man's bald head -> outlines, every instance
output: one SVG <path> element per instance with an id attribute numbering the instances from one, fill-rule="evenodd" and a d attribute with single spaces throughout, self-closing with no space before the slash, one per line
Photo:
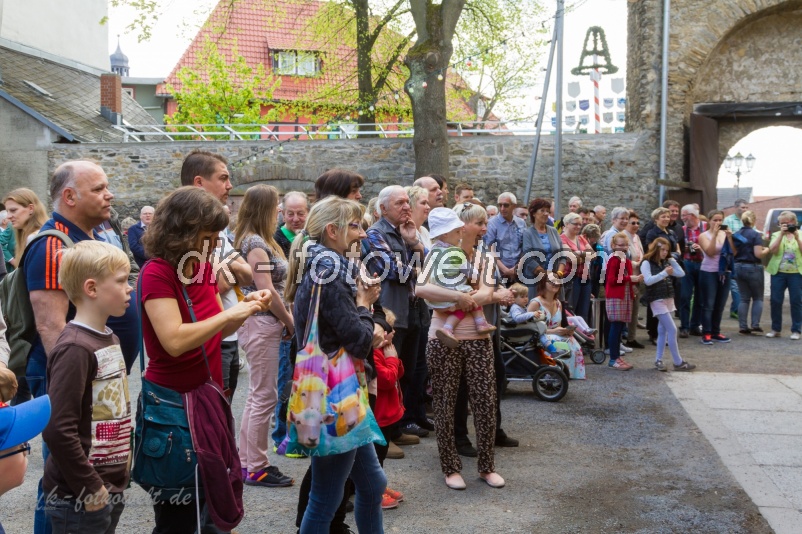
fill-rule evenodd
<path id="1" fill-rule="evenodd" d="M 429 194 L 429 204 L 431 208 L 440 207 L 444 207 L 444 196 L 439 184 L 435 179 L 429 176 L 418 178 L 413 184 L 413 186 L 421 187 L 427 190 Z"/>
<path id="2" fill-rule="evenodd" d="M 59 211 L 61 197 L 64 191 L 69 188 L 75 189 L 76 183 L 78 177 L 86 174 L 93 174 L 99 172 L 105 174 L 101 167 L 93 162 L 85 160 L 76 160 L 63 163 L 56 168 L 51 178 L 50 187 L 50 195 L 55 211 Z"/>

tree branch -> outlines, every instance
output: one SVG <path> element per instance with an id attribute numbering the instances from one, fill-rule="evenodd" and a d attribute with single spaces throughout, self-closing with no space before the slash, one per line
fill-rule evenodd
<path id="1" fill-rule="evenodd" d="M 386 82 L 388 77 L 392 71 L 392 68 L 396 63 L 401 54 L 411 41 L 417 32 L 413 30 L 399 43 L 391 57 L 380 70 L 374 85 L 374 90 L 377 96 L 381 91 Z"/>
<path id="2" fill-rule="evenodd" d="M 427 20 L 428 16 L 427 12 L 428 0 L 410 0 L 410 10 L 415 24 L 418 37 L 418 42 L 424 42 L 429 39 L 429 36 L 427 28 Z M 457 0 L 461 2 L 465 0 Z"/>
<path id="3" fill-rule="evenodd" d="M 442 20 L 443 42 L 450 44 L 453 38 L 456 26 L 466 2 L 466 0 L 442 0 L 441 8 L 442 16 Z"/>

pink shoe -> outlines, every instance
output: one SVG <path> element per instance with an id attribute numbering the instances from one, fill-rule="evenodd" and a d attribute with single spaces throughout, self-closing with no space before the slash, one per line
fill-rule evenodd
<path id="1" fill-rule="evenodd" d="M 496 330 L 496 326 L 490 324 L 486 322 L 482 322 L 476 324 L 477 333 L 481 335 L 486 334 L 492 332 Z"/>
<path id="2" fill-rule="evenodd" d="M 448 348 L 453 349 L 457 348 L 459 345 L 459 340 L 454 336 L 452 331 L 446 328 L 438 328 L 435 332 L 436 338 Z"/>

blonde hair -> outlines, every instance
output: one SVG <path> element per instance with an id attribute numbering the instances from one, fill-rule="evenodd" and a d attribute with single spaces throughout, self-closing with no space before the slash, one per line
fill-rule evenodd
<path id="1" fill-rule="evenodd" d="M 13 230 L 16 243 L 14 252 L 17 265 L 19 264 L 28 241 L 29 237 L 40 229 L 48 219 L 47 213 L 43 204 L 35 193 L 31 190 L 27 188 L 18 188 L 7 194 L 3 199 L 3 204 L 5 204 L 10 200 L 18 204 L 23 208 L 27 208 L 32 205 L 34 206 L 33 212 L 22 228 Z"/>
<path id="2" fill-rule="evenodd" d="M 394 327 L 397 318 L 394 312 L 388 308 L 384 308 L 385 318 L 385 319 L 389 326 Z"/>
<path id="3" fill-rule="evenodd" d="M 745 226 L 753 227 L 756 221 L 756 217 L 753 211 L 748 210 L 742 214 L 741 219 Z"/>
<path id="4" fill-rule="evenodd" d="M 272 254 L 284 259 L 284 252 L 275 240 L 274 235 L 276 231 L 279 194 L 278 190 L 272 186 L 260 184 L 252 187 L 247 190 L 237 214 L 237 220 L 235 233 L 234 248 L 239 249 L 245 237 L 252 234 L 259 236 L 271 250 Z"/>
<path id="5" fill-rule="evenodd" d="M 331 223 L 341 230 L 346 228 L 349 223 L 362 220 L 364 207 L 355 201 L 331 195 L 314 204 L 310 211 L 303 231 L 298 233 L 292 243 L 288 259 L 289 263 L 284 298 L 289 303 L 294 302 L 294 298 L 305 269 L 309 246 L 315 243 L 322 243 L 326 228 Z"/>
<path id="6" fill-rule="evenodd" d="M 619 232 L 612 236 L 611 243 L 610 241 L 611 246 L 615 244 L 615 241 L 620 239 L 625 241 L 629 247 L 630 241 L 630 240 L 628 236 L 625 232 L 621 231 L 623 232 Z M 661 209 L 666 209 L 664 208 L 658 208 Z M 668 211 L 667 208 L 666 211 Z"/>
<path id="7" fill-rule="evenodd" d="M 518 282 L 516 282 L 509 287 L 510 291 L 512 292 L 515 297 L 521 297 L 528 296 L 528 288 L 524 285 Z"/>
<path id="8" fill-rule="evenodd" d="M 86 280 L 93 279 L 99 282 L 123 269 L 130 272 L 130 264 L 127 254 L 120 249 L 107 243 L 95 240 L 85 240 L 75 244 L 73 247 L 62 250 L 61 266 L 59 272 L 59 282 L 69 299 L 74 303 L 84 297 L 83 286 Z"/>
<path id="9" fill-rule="evenodd" d="M 601 235 L 601 231 L 599 226 L 595 224 L 587 224 L 582 230 L 581 235 L 594 239 L 599 239 Z"/>
<path id="10" fill-rule="evenodd" d="M 658 218 L 664 214 L 669 214 L 670 216 L 670 210 L 667 208 L 661 207 L 659 207 L 652 211 L 651 216 L 652 220 L 656 221 Z"/>
<path id="11" fill-rule="evenodd" d="M 778 224 L 781 219 L 787 221 L 787 224 L 798 224 L 798 220 L 796 214 L 791 211 L 782 211 L 778 217 Z"/>
<path id="12" fill-rule="evenodd" d="M 418 201 L 419 197 L 424 196 L 428 199 L 429 192 L 425 188 L 418 186 L 411 186 L 405 187 L 405 191 L 406 191 L 410 201 L 410 205 L 414 207 Z"/>
<path id="13" fill-rule="evenodd" d="M 576 222 L 581 222 L 582 218 L 578 213 L 575 213 L 571 212 L 566 214 L 563 218 L 563 220 L 564 226 Z"/>
<path id="14" fill-rule="evenodd" d="M 487 220 L 488 216 L 486 210 L 479 201 L 466 201 L 457 204 L 453 209 L 464 223 L 471 223 L 483 220 Z M 472 204 L 466 208 L 466 204 Z"/>

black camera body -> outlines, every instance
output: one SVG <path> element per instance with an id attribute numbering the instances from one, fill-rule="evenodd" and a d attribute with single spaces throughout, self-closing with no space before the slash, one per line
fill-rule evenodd
<path id="1" fill-rule="evenodd" d="M 797 225 L 788 225 L 787 228 L 787 232 L 792 233 L 796 232 L 798 228 Z"/>

